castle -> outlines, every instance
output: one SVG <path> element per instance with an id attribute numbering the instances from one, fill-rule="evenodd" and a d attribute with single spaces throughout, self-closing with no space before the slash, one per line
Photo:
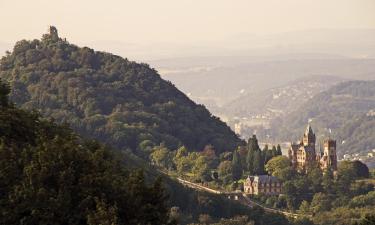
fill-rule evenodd
<path id="1" fill-rule="evenodd" d="M 299 143 L 292 143 L 290 148 L 288 152 L 288 156 L 292 163 L 293 167 L 300 171 L 306 171 L 307 167 L 310 165 L 318 164 L 322 170 L 328 169 L 337 170 L 336 141 L 331 139 L 324 140 L 323 145 L 323 152 L 320 150 L 318 154 L 316 154 L 315 146 L 316 144 L 316 137 L 309 123 L 307 127 L 302 139 Z"/>

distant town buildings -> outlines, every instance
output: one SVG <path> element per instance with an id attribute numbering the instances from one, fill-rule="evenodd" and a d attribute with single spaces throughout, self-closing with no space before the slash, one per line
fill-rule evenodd
<path id="1" fill-rule="evenodd" d="M 323 152 L 319 151 L 317 155 L 315 147 L 316 145 L 316 137 L 309 123 L 307 127 L 305 132 L 300 142 L 298 143 L 292 143 L 288 152 L 288 156 L 292 163 L 295 168 L 300 171 L 305 171 L 309 165 L 313 165 L 315 164 L 319 165 L 322 170 L 329 168 L 333 170 L 337 170 L 337 162 L 336 145 L 336 141 L 331 139 L 324 140 L 323 145 Z"/>
<path id="2" fill-rule="evenodd" d="M 267 175 L 260 175 L 258 176 L 250 176 L 245 180 L 244 185 L 244 193 L 254 195 L 264 194 L 267 195 L 277 195 L 281 193 L 282 184 L 276 177 Z"/>

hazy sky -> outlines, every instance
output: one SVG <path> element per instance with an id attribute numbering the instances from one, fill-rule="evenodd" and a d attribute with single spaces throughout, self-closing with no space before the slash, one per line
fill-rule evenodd
<path id="1" fill-rule="evenodd" d="M 40 37 L 47 29 L 48 25 L 52 24 L 57 26 L 62 37 L 66 37 L 73 42 L 110 40 L 134 43 L 170 42 L 183 43 L 223 39 L 242 34 L 264 34 L 321 28 L 375 28 L 375 0 L 135 0 L 131 1 L 123 0 L 0 0 L 0 41 L 11 42 L 24 38 L 31 39 Z"/>

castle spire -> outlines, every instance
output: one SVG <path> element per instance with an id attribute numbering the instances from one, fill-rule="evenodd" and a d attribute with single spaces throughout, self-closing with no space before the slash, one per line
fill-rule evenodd
<path id="1" fill-rule="evenodd" d="M 308 123 L 305 133 L 303 137 L 303 140 L 302 141 L 305 146 L 315 146 L 315 144 L 316 138 L 311 126 L 310 123 Z"/>
<path id="2" fill-rule="evenodd" d="M 309 122 L 306 128 L 305 135 L 308 136 L 309 134 L 313 134 L 313 132 L 312 128 L 310 124 L 310 122 Z"/>

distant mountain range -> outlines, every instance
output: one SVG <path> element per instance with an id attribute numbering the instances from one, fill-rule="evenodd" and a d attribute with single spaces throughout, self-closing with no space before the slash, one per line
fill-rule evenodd
<path id="1" fill-rule="evenodd" d="M 373 111 L 375 110 L 375 81 L 348 81 L 339 84 L 323 92 L 318 94 L 306 102 L 293 112 L 272 121 L 272 126 L 270 130 L 270 135 L 276 140 L 287 140 L 294 141 L 300 138 L 308 121 L 310 121 L 317 135 L 319 141 L 326 137 L 330 136 L 338 140 L 338 153 L 341 158 L 345 154 L 355 154 L 357 153 L 364 154 L 375 149 L 375 136 L 374 129 L 375 119 Z"/>
<path id="2" fill-rule="evenodd" d="M 249 62 L 237 65 L 215 66 L 203 66 L 180 68 L 179 70 L 161 71 L 162 77 L 173 82 L 179 88 L 190 96 L 194 101 L 204 104 L 215 113 L 216 108 L 224 105 L 236 99 L 249 94 L 253 95 L 260 92 L 286 85 L 294 80 L 309 76 L 336 76 L 342 79 L 375 79 L 375 59 L 334 58 L 323 58 L 319 59 L 315 58 L 287 59 L 283 59 L 281 55 L 279 60 L 269 60 Z M 298 55 L 293 56 L 298 58 Z"/>

